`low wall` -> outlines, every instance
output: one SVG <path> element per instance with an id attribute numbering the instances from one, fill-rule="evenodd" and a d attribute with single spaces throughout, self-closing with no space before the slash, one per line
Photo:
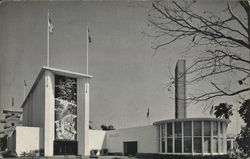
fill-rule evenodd
<path id="1" fill-rule="evenodd" d="M 119 152 L 124 153 L 123 150 L 123 142 L 133 141 L 137 141 L 138 147 L 138 153 L 158 153 L 157 131 L 157 127 L 153 125 L 149 125 L 151 126 L 147 126 L 130 128 L 115 130 L 107 131 L 106 136 L 107 144 L 107 148 L 109 152 Z"/>
<path id="2" fill-rule="evenodd" d="M 105 139 L 106 131 L 100 130 L 89 130 L 89 148 L 90 152 L 92 150 L 100 150 L 106 148 L 106 141 Z"/>
<path id="3" fill-rule="evenodd" d="M 17 126 L 15 135 L 16 141 L 15 146 L 16 150 L 15 150 L 18 156 L 20 156 L 23 152 L 27 153 L 31 151 L 43 149 L 43 144 L 44 146 L 43 139 L 43 129 L 38 127 L 29 127 Z"/>

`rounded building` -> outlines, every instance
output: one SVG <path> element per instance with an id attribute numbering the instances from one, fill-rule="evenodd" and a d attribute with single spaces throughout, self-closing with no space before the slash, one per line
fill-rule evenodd
<path id="1" fill-rule="evenodd" d="M 154 123 L 158 128 L 158 137 L 159 149 L 160 153 L 173 154 L 178 154 L 207 155 L 219 155 L 227 153 L 227 140 L 226 136 L 227 132 L 226 133 L 229 120 L 224 119 L 210 118 L 184 118 L 182 119 L 174 119 L 168 120 L 158 121 Z"/>

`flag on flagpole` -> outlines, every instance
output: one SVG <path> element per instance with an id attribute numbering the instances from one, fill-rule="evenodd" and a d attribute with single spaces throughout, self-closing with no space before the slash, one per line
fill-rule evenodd
<path id="1" fill-rule="evenodd" d="M 50 34 L 51 33 L 53 32 L 54 28 L 52 24 L 51 18 L 49 16 L 48 21 L 48 25 Z"/>
<path id="2" fill-rule="evenodd" d="M 89 27 L 88 29 L 88 42 L 91 43 L 92 41 L 90 34 Z"/>
<path id="3" fill-rule="evenodd" d="M 12 108 L 14 105 L 14 97 L 12 97 Z"/>
<path id="4" fill-rule="evenodd" d="M 24 85 L 26 88 L 27 85 L 26 80 L 24 80 Z"/>
<path id="5" fill-rule="evenodd" d="M 147 113 L 147 119 L 149 116 L 149 107 Z"/>
<path id="6" fill-rule="evenodd" d="M 215 106 L 212 106 L 210 111 L 210 115 L 213 115 L 214 107 Z"/>

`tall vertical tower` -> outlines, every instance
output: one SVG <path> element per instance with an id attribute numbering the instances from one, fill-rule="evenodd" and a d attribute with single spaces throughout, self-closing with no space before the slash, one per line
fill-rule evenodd
<path id="1" fill-rule="evenodd" d="M 186 71 L 185 60 L 183 59 L 179 59 L 181 60 L 178 60 L 176 65 L 175 72 L 175 115 L 176 119 L 182 118 L 186 118 Z"/>

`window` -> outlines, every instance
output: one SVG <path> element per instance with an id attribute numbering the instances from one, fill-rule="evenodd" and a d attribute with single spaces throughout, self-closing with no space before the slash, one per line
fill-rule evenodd
<path id="1" fill-rule="evenodd" d="M 194 152 L 197 153 L 201 153 L 202 151 L 202 142 L 201 137 L 194 137 Z"/>
<path id="2" fill-rule="evenodd" d="M 204 153 L 211 153 L 211 122 L 209 121 L 204 121 Z"/>
<path id="3" fill-rule="evenodd" d="M 172 123 L 167 123 L 167 137 L 172 137 Z"/>
<path id="4" fill-rule="evenodd" d="M 223 153 L 224 151 L 224 149 L 223 138 L 220 138 L 220 144 L 221 150 L 219 151 Z"/>
<path id="5" fill-rule="evenodd" d="M 175 153 L 181 153 L 182 151 L 182 139 L 180 138 L 175 138 Z"/>
<path id="6" fill-rule="evenodd" d="M 175 132 L 174 131 L 175 139 L 175 153 L 181 153 L 182 151 L 182 123 L 180 122 L 175 122 L 174 128 Z"/>
<path id="7" fill-rule="evenodd" d="M 191 153 L 192 151 L 192 130 L 191 123 L 192 125 L 191 121 L 186 121 L 182 124 L 184 124 L 184 131 L 183 129 L 184 133 L 184 153 Z"/>
<path id="8" fill-rule="evenodd" d="M 182 137 L 182 126 L 181 122 L 175 122 L 175 128 L 174 126 L 175 132 L 175 137 Z"/>
<path id="9" fill-rule="evenodd" d="M 228 140 L 227 143 L 227 150 L 231 149 L 231 140 Z"/>
<path id="10" fill-rule="evenodd" d="M 201 121 L 194 121 L 193 123 L 194 131 L 193 129 L 194 133 L 194 152 L 197 153 L 201 153 L 202 151 L 202 137 L 201 139 L 202 132 L 202 128 L 201 130 L 202 125 Z"/>
<path id="11" fill-rule="evenodd" d="M 213 122 L 213 137 L 214 135 L 213 140 L 213 151 L 214 153 L 218 153 L 218 122 Z"/>
<path id="12" fill-rule="evenodd" d="M 190 137 L 185 137 L 184 140 L 184 153 L 191 153 L 192 151 L 192 138 Z"/>
<path id="13" fill-rule="evenodd" d="M 165 151 L 165 124 L 162 124 L 161 127 L 161 150 L 162 148 L 161 152 L 164 153 Z"/>
<path id="14" fill-rule="evenodd" d="M 223 132 L 224 134 L 223 129 L 223 122 L 220 122 L 220 129 L 219 136 L 222 137 L 223 137 Z"/>
<path id="15" fill-rule="evenodd" d="M 224 132 L 223 127 L 223 122 L 219 122 L 219 140 L 220 150 L 219 151 L 223 153 L 225 153 L 225 146 L 223 140 L 224 140 L 223 135 Z"/>
<path id="16" fill-rule="evenodd" d="M 173 151 L 173 142 L 172 139 L 173 141 L 172 137 L 173 137 L 172 129 L 173 131 L 172 127 L 172 123 L 167 123 L 167 151 L 168 153 L 172 153 Z"/>
<path id="17" fill-rule="evenodd" d="M 192 132 L 191 127 L 191 121 L 185 121 L 184 124 L 184 136 L 191 136 L 191 130 Z"/>
<path id="18" fill-rule="evenodd" d="M 165 153 L 165 138 L 163 138 L 162 141 L 162 146 L 161 144 L 162 149 L 162 153 Z"/>
<path id="19" fill-rule="evenodd" d="M 194 136 L 201 136 L 201 128 L 202 124 L 201 126 L 201 121 L 194 121 L 193 126 L 194 124 Z"/>
<path id="20" fill-rule="evenodd" d="M 161 140 L 160 139 L 161 135 L 160 137 L 161 133 L 160 135 L 161 130 L 161 126 L 159 124 L 158 129 L 158 140 L 159 146 L 158 144 L 159 150 L 159 152 L 161 152 L 160 148 Z"/>
<path id="21" fill-rule="evenodd" d="M 162 136 L 160 137 L 165 138 L 165 125 L 163 123 L 161 126 L 161 134 Z"/>
<path id="22" fill-rule="evenodd" d="M 173 151 L 173 149 L 172 138 L 168 138 L 167 141 L 167 151 L 168 153 L 172 153 Z"/>
<path id="23" fill-rule="evenodd" d="M 210 137 L 204 137 L 204 153 L 211 153 L 211 141 Z"/>
<path id="24" fill-rule="evenodd" d="M 214 137 L 213 140 L 213 151 L 214 153 L 218 153 L 218 138 Z"/>
<path id="25" fill-rule="evenodd" d="M 204 121 L 204 136 L 211 136 L 211 122 L 209 121 Z"/>
<path id="26" fill-rule="evenodd" d="M 217 122 L 213 122 L 213 136 L 218 136 L 218 123 Z"/>

